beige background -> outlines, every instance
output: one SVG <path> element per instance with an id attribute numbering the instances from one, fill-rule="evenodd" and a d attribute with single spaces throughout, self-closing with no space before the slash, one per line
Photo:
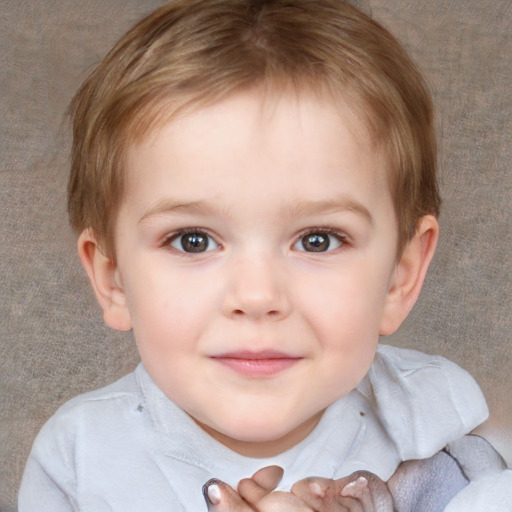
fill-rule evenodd
<path id="1" fill-rule="evenodd" d="M 15 497 L 25 460 L 36 432 L 60 404 L 78 393 L 104 385 L 133 368 L 138 360 L 130 335 L 120 335 L 102 326 L 101 316 L 75 254 L 75 244 L 65 215 L 65 192 L 69 144 L 68 127 L 63 117 L 68 101 L 85 74 L 134 20 L 163 1 L 153 0 L 1 0 L 0 11 L 0 326 L 0 511 L 15 511 Z M 512 271 L 512 190 L 512 2 L 505 0 L 364 0 L 365 7 L 394 31 L 423 68 L 434 92 L 440 126 L 443 207 L 441 243 L 421 299 L 401 330 L 390 342 L 445 355 L 472 371 L 486 394 L 493 414 L 485 431 L 512 463 L 512 401 L 511 397 Z"/>

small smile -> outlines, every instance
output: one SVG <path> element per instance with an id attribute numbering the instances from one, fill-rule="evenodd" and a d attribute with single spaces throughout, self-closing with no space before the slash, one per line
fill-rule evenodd
<path id="1" fill-rule="evenodd" d="M 290 368 L 299 362 L 302 358 L 283 353 L 272 351 L 255 352 L 245 351 L 233 352 L 210 357 L 214 360 L 236 372 L 244 376 L 256 378 L 259 377 L 270 377 Z"/>

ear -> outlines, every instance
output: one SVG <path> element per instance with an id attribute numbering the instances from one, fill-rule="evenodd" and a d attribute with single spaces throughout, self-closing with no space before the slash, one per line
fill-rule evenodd
<path id="1" fill-rule="evenodd" d="M 129 331 L 132 327 L 131 317 L 127 305 L 126 298 L 116 264 L 111 261 L 104 253 L 97 241 L 95 236 L 91 229 L 86 229 L 80 235 L 78 239 L 78 250 L 79 256 L 89 278 L 98 301 L 103 310 L 104 321 L 112 328 L 123 331 Z"/>
<path id="2" fill-rule="evenodd" d="M 379 335 L 389 335 L 396 331 L 413 307 L 419 295 L 430 263 L 433 257 L 436 247 L 439 234 L 439 226 L 436 218 L 430 214 L 421 218 L 415 235 L 407 244 L 395 269 L 390 285 L 379 330 Z"/>

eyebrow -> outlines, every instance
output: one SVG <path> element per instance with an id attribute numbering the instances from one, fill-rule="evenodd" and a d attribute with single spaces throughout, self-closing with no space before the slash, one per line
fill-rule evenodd
<path id="1" fill-rule="evenodd" d="M 210 215 L 217 211 L 216 208 L 203 201 L 198 201 L 184 202 L 169 200 L 164 200 L 150 207 L 139 219 L 139 223 L 143 222 L 149 218 L 156 216 L 176 213 L 191 214 L 197 214 Z"/>
<path id="2" fill-rule="evenodd" d="M 352 212 L 362 217 L 371 225 L 373 225 L 373 218 L 369 210 L 361 203 L 353 199 L 346 197 L 343 197 L 330 200 L 312 201 L 296 201 L 291 207 L 286 209 L 287 214 L 293 216 L 336 213 L 341 212 Z"/>
<path id="3" fill-rule="evenodd" d="M 350 198 L 343 197 L 338 199 L 316 201 L 304 200 L 298 200 L 292 203 L 292 205 L 283 207 L 283 214 L 292 217 L 307 215 L 313 215 L 328 214 L 340 212 L 352 212 L 362 217 L 371 225 L 373 225 L 373 218 L 370 212 L 364 205 L 357 201 Z M 156 216 L 178 213 L 185 214 L 193 214 L 212 215 L 220 213 L 218 209 L 204 201 L 200 201 L 182 202 L 170 200 L 163 200 L 148 209 L 139 219 L 139 223 L 143 222 L 147 219 Z M 222 214 L 227 215 L 227 209 L 223 209 Z"/>

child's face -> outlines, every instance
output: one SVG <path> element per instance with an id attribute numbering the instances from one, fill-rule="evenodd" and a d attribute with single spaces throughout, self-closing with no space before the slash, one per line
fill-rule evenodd
<path id="1" fill-rule="evenodd" d="M 170 122 L 128 153 L 126 195 L 117 220 L 115 243 L 117 258 L 116 281 L 126 299 L 126 308 L 144 365 L 159 387 L 209 433 L 240 453 L 266 455 L 284 450 L 303 439 L 315 426 L 324 408 L 352 390 L 365 375 L 373 358 L 396 268 L 397 226 L 383 158 L 369 146 L 367 133 L 349 108 L 303 94 L 267 98 L 264 106 L 261 95 L 253 91 L 238 95 Z"/>

